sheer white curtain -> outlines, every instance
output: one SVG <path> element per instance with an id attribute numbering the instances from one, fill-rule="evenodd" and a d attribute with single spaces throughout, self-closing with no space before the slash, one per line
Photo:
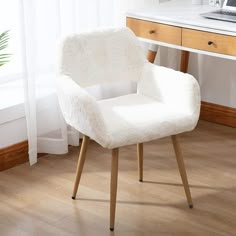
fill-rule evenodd
<path id="1" fill-rule="evenodd" d="M 62 154 L 68 152 L 68 144 L 75 145 L 79 145 L 79 133 L 66 125 L 61 115 L 56 94 L 56 55 L 57 43 L 61 37 L 71 33 L 76 33 L 101 26 L 113 26 L 113 0 L 49 0 L 19 0 L 19 7 L 21 31 L 22 65 L 24 82 L 25 104 L 30 162 L 31 165 L 37 162 L 37 153 L 43 153 Z"/>
<path id="2" fill-rule="evenodd" d="M 61 115 L 56 94 L 56 52 L 58 40 L 68 34 L 80 32 L 98 27 L 117 26 L 125 25 L 125 11 L 132 8 L 138 8 L 158 3 L 158 0 L 60 0 L 18 0 L 19 4 L 19 9 L 21 32 L 22 63 L 24 84 L 25 104 L 29 150 L 30 163 L 31 165 L 37 162 L 37 153 L 43 153 L 62 154 L 68 152 L 68 144 L 75 145 L 79 145 L 79 133 L 71 127 L 67 127 Z M 113 94 L 121 94 L 128 89 L 134 89 L 129 85 L 122 85 L 113 88 L 111 93 L 105 95 L 108 97 Z M 96 93 L 99 89 L 92 91 Z"/>

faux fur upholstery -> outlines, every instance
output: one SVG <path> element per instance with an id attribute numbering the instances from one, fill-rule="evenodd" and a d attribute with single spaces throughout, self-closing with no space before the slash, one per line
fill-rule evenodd
<path id="1" fill-rule="evenodd" d="M 97 84 L 120 81 L 125 80 L 138 81 L 145 61 L 143 54 L 143 50 L 140 50 L 140 46 L 139 42 L 135 37 L 135 35 L 126 29 L 118 28 L 118 29 L 99 31 L 85 34 L 73 35 L 66 38 L 62 44 L 62 54 L 60 60 L 60 74 L 67 75 L 69 76 L 81 86 L 85 87 Z"/>
<path id="2" fill-rule="evenodd" d="M 179 72 L 166 68 L 154 65 L 147 62 L 138 41 L 133 33 L 127 28 L 111 29 L 84 34 L 70 36 L 64 40 L 61 47 L 60 60 L 60 69 L 58 95 L 61 108 L 64 117 L 67 123 L 86 135 L 93 139 L 102 146 L 110 149 L 127 145 L 145 142 L 159 138 L 193 130 L 197 123 L 199 117 L 200 105 L 200 91 L 197 81 L 190 75 Z M 123 80 L 136 81 L 138 84 L 137 93 L 98 101 L 86 91 L 86 87 L 101 84 L 115 83 Z"/>

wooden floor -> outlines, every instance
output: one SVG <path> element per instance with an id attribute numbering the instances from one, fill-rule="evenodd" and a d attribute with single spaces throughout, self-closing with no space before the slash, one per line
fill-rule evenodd
<path id="1" fill-rule="evenodd" d="M 73 201 L 71 197 L 73 187 L 74 175 L 79 148 L 75 147 L 70 148 L 70 154 L 62 156 L 50 155 L 40 158 L 38 164 L 30 168 L 28 163 L 0 173 L 0 236 L 12 235 L 16 236 L 35 235 L 41 236 L 54 235 L 104 236 L 108 235 L 125 236 L 155 235 L 182 236 L 211 236 L 236 235 L 236 129 L 217 125 L 201 121 L 196 130 L 180 137 L 195 208 L 190 210 L 187 206 L 186 200 L 178 171 L 170 138 L 161 139 L 144 145 L 144 183 L 138 182 L 136 155 L 136 146 L 131 146 L 121 149 L 119 167 L 118 196 L 115 231 L 109 232 L 109 188 L 111 153 L 92 142 L 90 144 L 77 200 Z"/>

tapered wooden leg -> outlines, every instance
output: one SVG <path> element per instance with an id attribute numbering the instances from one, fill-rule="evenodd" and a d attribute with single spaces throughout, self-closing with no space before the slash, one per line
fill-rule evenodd
<path id="1" fill-rule="evenodd" d="M 158 46 L 156 45 L 151 44 L 149 47 L 149 49 L 147 55 L 147 59 L 150 63 L 154 63 L 158 49 Z"/>
<path id="2" fill-rule="evenodd" d="M 119 150 L 120 149 L 116 148 L 112 150 L 112 157 L 111 170 L 111 174 L 110 191 L 110 230 L 112 231 L 114 230 L 115 218 L 116 205 L 117 187 L 118 167 L 118 162 Z"/>
<path id="3" fill-rule="evenodd" d="M 138 165 L 139 177 L 139 181 L 142 182 L 143 180 L 143 143 L 139 143 L 138 145 L 137 143 L 137 149 Z"/>
<path id="4" fill-rule="evenodd" d="M 89 141 L 89 137 L 88 136 L 84 136 L 83 139 L 81 148 L 80 152 L 77 166 L 76 175 L 74 186 L 73 192 L 72 199 L 75 199 L 76 197 L 77 192 L 81 176 L 85 160 L 86 156 L 87 149 Z"/>
<path id="5" fill-rule="evenodd" d="M 181 53 L 181 58 L 180 71 L 184 73 L 187 73 L 188 69 L 189 57 L 189 51 L 186 51 L 182 50 Z"/>
<path id="6" fill-rule="evenodd" d="M 179 170 L 182 180 L 184 187 L 185 192 L 190 209 L 191 208 L 193 208 L 193 204 L 190 191 L 188 182 L 187 177 L 187 176 L 183 159 L 182 153 L 178 142 L 177 137 L 178 136 L 174 135 L 172 136 L 171 136 L 176 156 L 176 158 Z"/>

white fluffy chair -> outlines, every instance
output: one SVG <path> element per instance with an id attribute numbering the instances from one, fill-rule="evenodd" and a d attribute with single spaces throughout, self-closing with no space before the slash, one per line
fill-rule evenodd
<path id="1" fill-rule="evenodd" d="M 171 135 L 179 169 L 189 206 L 193 206 L 182 156 L 176 137 L 177 134 L 193 130 L 197 123 L 199 117 L 200 103 L 200 95 L 198 83 L 193 76 L 151 64 L 145 58 L 139 42 L 133 33 L 127 28 L 120 29 L 112 29 L 70 36 L 63 41 L 61 46 L 59 66 L 60 70 L 58 95 L 61 109 L 66 122 L 85 135 L 84 136 L 79 157 L 73 194 L 73 199 L 75 199 L 85 159 L 89 138 L 94 140 L 105 148 L 112 149 L 110 216 L 110 229 L 114 230 L 118 169 L 118 148 L 127 145 L 137 144 L 139 167 L 139 181 L 143 180 L 143 143 Z M 134 81 L 138 84 L 136 93 L 103 100 L 97 100 L 87 92 L 86 88 L 94 85 L 114 83 L 118 81 Z"/>

